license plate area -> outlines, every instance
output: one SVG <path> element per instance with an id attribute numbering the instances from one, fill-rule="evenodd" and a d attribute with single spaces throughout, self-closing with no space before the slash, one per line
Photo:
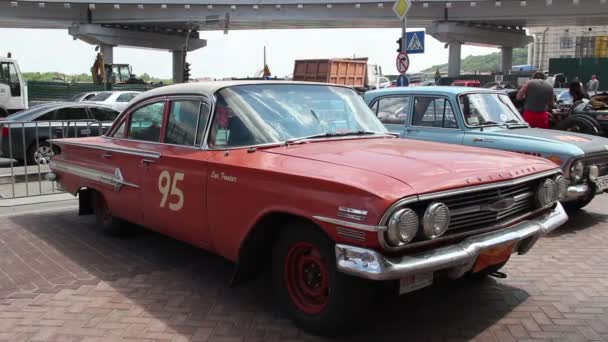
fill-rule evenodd
<path id="1" fill-rule="evenodd" d="M 607 189 L 608 189 L 608 176 L 601 176 L 596 179 L 596 186 L 598 190 L 599 191 L 603 191 Z"/>
<path id="2" fill-rule="evenodd" d="M 479 272 L 491 266 L 497 265 L 507 261 L 510 257 L 514 249 L 515 243 L 510 243 L 486 249 L 481 252 L 473 268 L 472 272 L 475 273 Z"/>
<path id="3" fill-rule="evenodd" d="M 434 275 L 432 271 L 427 273 L 424 273 L 408 276 L 400 279 L 399 295 L 400 295 L 418 290 L 433 284 Z"/>

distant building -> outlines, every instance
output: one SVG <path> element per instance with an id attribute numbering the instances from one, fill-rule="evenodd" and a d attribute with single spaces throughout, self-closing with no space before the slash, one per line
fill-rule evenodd
<path id="1" fill-rule="evenodd" d="M 547 71 L 549 67 L 549 59 L 554 58 L 608 58 L 608 26 L 580 26 L 562 27 L 557 26 L 553 27 L 533 27 L 529 28 L 529 35 L 534 36 L 534 43 L 528 46 L 528 64 L 534 66 L 540 70 Z"/>

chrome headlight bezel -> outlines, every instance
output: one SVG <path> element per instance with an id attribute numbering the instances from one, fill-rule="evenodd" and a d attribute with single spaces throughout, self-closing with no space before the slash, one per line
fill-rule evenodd
<path id="1" fill-rule="evenodd" d="M 580 160 L 578 160 L 573 163 L 570 169 L 570 177 L 572 181 L 577 182 L 581 181 L 584 175 L 584 163 Z"/>
<path id="2" fill-rule="evenodd" d="M 567 195 L 569 185 L 569 181 L 562 175 L 559 175 L 554 178 L 554 181 L 557 187 L 557 200 L 563 200 Z"/>
<path id="3" fill-rule="evenodd" d="M 589 165 L 589 170 L 588 174 L 589 180 L 595 182 L 599 176 L 599 167 L 596 165 L 591 165 L 590 167 Z"/>
<path id="4" fill-rule="evenodd" d="M 386 238 L 388 243 L 395 247 L 398 247 L 406 244 L 412 241 L 415 237 L 417 235 L 420 224 L 418 215 L 415 211 L 409 208 L 401 208 L 394 213 L 390 218 L 387 225 Z"/>
<path id="5" fill-rule="evenodd" d="M 422 232 L 424 236 L 428 239 L 434 239 L 439 237 L 443 235 L 448 230 L 450 222 L 450 211 L 447 205 L 440 202 L 434 202 L 427 207 L 423 217 L 423 227 Z"/>
<path id="6" fill-rule="evenodd" d="M 538 203 L 541 208 L 547 207 L 557 202 L 558 198 L 558 188 L 556 183 L 552 178 L 547 178 L 539 185 L 536 194 L 536 198 Z"/>

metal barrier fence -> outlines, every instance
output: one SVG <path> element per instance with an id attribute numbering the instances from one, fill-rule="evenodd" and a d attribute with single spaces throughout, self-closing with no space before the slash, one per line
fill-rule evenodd
<path id="1" fill-rule="evenodd" d="M 45 176 L 50 170 L 48 165 L 52 157 L 61 151 L 50 139 L 65 138 L 73 138 L 102 135 L 110 127 L 111 123 L 103 123 L 98 121 L 84 120 L 74 120 L 72 121 L 0 121 L 0 198 L 20 198 L 61 193 L 62 191 L 54 181 L 46 180 Z"/>

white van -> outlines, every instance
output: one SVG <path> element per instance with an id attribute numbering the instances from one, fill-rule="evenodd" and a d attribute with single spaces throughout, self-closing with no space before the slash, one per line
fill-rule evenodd
<path id="1" fill-rule="evenodd" d="M 24 80 L 16 60 L 10 58 L 10 53 L 7 59 L 0 57 L 0 117 L 5 117 L 15 112 L 28 108 L 27 93 L 27 86 Z"/>

